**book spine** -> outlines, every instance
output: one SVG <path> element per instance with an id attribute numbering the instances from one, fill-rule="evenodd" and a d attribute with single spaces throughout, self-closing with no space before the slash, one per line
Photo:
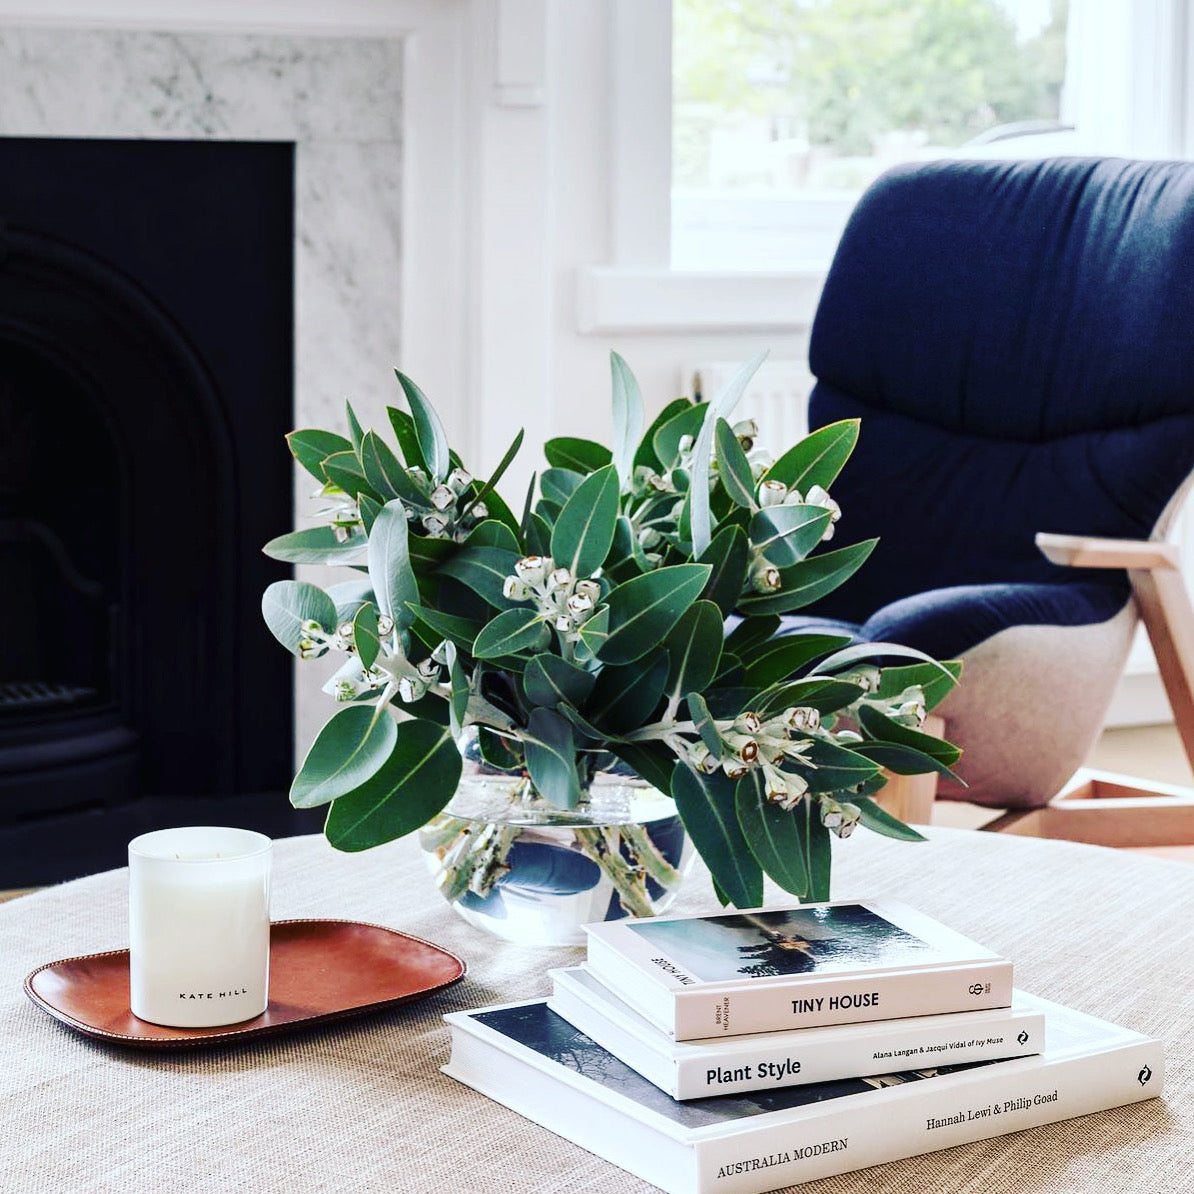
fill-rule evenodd
<path id="1" fill-rule="evenodd" d="M 947 1066 L 1006 1059 L 1040 1052 L 1044 1044 L 1044 1013 L 1014 1013 L 1009 1009 L 1005 1015 L 978 1013 L 975 1024 L 963 1025 L 950 1016 L 951 1024 L 939 1027 L 923 1021 L 900 1032 L 884 1034 L 879 1042 L 863 1028 L 844 1026 L 813 1043 L 803 1043 L 798 1034 L 784 1033 L 773 1045 L 764 1037 L 742 1038 L 742 1048 L 734 1053 L 720 1053 L 715 1063 L 706 1058 L 680 1058 L 676 1068 L 674 1098 L 685 1099 L 742 1093 L 856 1077 L 879 1075 L 925 1066 Z M 630 1056 L 622 1058 L 634 1066 Z"/>
<path id="2" fill-rule="evenodd" d="M 1027 1070 L 1014 1063 L 977 1071 L 973 1082 L 939 1088 L 934 1081 L 915 1082 L 890 1091 L 891 1098 L 846 1111 L 829 1105 L 797 1126 L 775 1125 L 698 1144 L 697 1194 L 759 1194 L 787 1186 L 1013 1132 L 1155 1097 L 1162 1089 L 1164 1062 L 1160 1043 L 1149 1041 L 1117 1050 L 1061 1059 Z"/>
<path id="3" fill-rule="evenodd" d="M 908 971 L 864 978 L 829 975 L 821 979 L 801 978 L 798 982 L 760 985 L 713 991 L 689 988 L 674 993 L 676 1040 L 691 1040 L 789 1029 L 1008 1007 L 1012 1000 L 1012 963 L 998 959 L 934 971 Z"/>

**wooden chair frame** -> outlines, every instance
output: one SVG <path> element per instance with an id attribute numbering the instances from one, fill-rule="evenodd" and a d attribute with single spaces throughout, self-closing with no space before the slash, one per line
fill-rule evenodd
<path id="1" fill-rule="evenodd" d="M 1134 601 L 1151 643 L 1183 748 L 1194 768 L 1194 610 L 1181 572 L 1178 548 L 1168 542 L 1113 539 L 1042 533 L 1036 535 L 1036 544 L 1050 561 L 1061 566 L 1126 569 L 1131 583 Z M 1043 808 L 1010 811 L 984 826 L 983 830 L 1070 840 L 1118 847 L 1161 848 L 1194 842 L 1194 790 L 1084 768 Z M 903 820 L 921 824 L 930 824 L 937 777 L 930 776 L 894 777 L 879 796 L 885 808 Z M 948 728 L 937 718 L 925 730 L 948 737 Z"/>

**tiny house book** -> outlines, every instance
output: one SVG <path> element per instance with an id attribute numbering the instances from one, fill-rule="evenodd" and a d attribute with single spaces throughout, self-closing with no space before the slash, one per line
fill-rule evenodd
<path id="1" fill-rule="evenodd" d="M 681 1040 L 1003 1007 L 1012 1003 L 1012 962 L 903 903 L 888 901 L 840 901 L 782 909 L 759 909 L 708 916 L 617 921 L 588 926 L 588 964 L 597 977 L 661 1030 Z"/>

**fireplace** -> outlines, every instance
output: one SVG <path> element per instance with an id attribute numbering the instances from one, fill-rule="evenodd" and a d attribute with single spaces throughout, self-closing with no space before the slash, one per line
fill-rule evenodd
<path id="1" fill-rule="evenodd" d="M 259 593 L 285 571 L 260 555 L 260 545 L 292 519 L 291 469 L 281 437 L 294 423 L 294 147 L 293 143 L 43 138 L 0 138 L 0 886 L 32 885 L 122 864 L 128 837 L 145 829 L 184 823 L 233 823 L 277 834 L 318 830 L 318 820 L 290 811 L 284 793 L 291 773 L 294 726 L 291 663 L 260 623 Z"/>

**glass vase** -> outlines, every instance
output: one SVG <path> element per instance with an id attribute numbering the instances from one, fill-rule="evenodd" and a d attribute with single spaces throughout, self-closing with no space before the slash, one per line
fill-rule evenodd
<path id="1" fill-rule="evenodd" d="M 523 945 L 567 946 L 584 944 L 583 924 L 597 921 L 660 914 L 671 905 L 694 855 L 673 801 L 632 774 L 598 771 L 583 785 L 581 802 L 575 809 L 561 810 L 539 797 L 527 775 L 495 772 L 478 767 L 465 775 L 448 807 L 419 831 L 421 850 L 442 894 L 467 922 L 503 939 Z"/>

